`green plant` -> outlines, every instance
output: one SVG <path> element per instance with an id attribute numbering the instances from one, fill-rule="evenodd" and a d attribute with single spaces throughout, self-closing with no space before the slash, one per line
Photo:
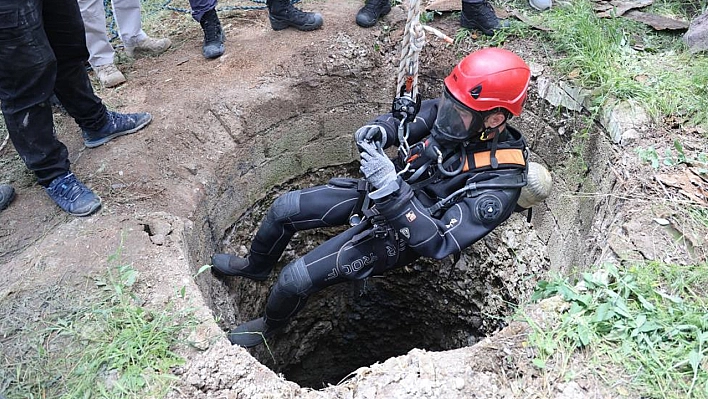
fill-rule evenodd
<path id="1" fill-rule="evenodd" d="M 650 262 L 619 269 L 613 264 L 606 264 L 595 273 L 583 273 L 579 284 L 572 284 L 566 279 L 561 278 L 540 282 L 532 299 L 537 300 L 557 295 L 569 304 L 556 327 L 550 330 L 543 330 L 532 324 L 534 331 L 529 337 L 529 342 L 540 351 L 533 363 L 540 368 L 546 368 L 549 360 L 559 355 L 564 358 L 568 352 L 582 349 L 610 359 L 634 376 L 634 384 L 644 390 L 643 396 L 652 397 L 683 398 L 687 397 L 708 398 L 708 375 L 702 366 L 708 359 L 708 315 L 705 311 L 706 302 L 703 289 L 708 280 L 708 264 L 685 266 Z"/>
<path id="2" fill-rule="evenodd" d="M 442 13 L 438 11 L 423 11 L 425 12 L 421 12 L 420 18 L 420 22 L 424 24 L 428 23 L 433 22 L 436 15 L 442 15 Z"/>
<path id="3" fill-rule="evenodd" d="M 119 250 L 109 257 L 109 268 L 106 275 L 95 279 L 95 289 L 85 303 L 62 312 L 46 314 L 40 322 L 40 328 L 14 338 L 29 342 L 35 353 L 28 351 L 28 356 L 16 360 L 5 359 L 6 365 L 11 365 L 15 373 L 6 392 L 9 398 L 129 398 L 162 397 L 168 390 L 176 377 L 171 374 L 171 369 L 185 362 L 173 349 L 182 344 L 181 337 L 184 331 L 193 328 L 197 323 L 192 309 L 180 309 L 171 301 L 158 310 L 146 308 L 132 290 L 140 276 L 133 266 L 119 263 L 120 254 Z M 75 298 L 76 294 L 66 293 L 67 298 Z"/>
<path id="4" fill-rule="evenodd" d="M 708 122 L 708 98 L 705 94 L 708 86 L 708 61 L 706 57 L 688 54 L 681 49 L 674 48 L 676 40 L 667 40 L 666 34 L 656 33 L 646 26 L 624 18 L 599 18 L 593 8 L 593 3 L 586 0 L 581 0 L 568 3 L 562 7 L 555 7 L 542 14 L 543 23 L 551 29 L 547 35 L 554 47 L 564 55 L 554 67 L 572 78 L 582 86 L 593 90 L 597 105 L 602 105 L 609 99 L 634 99 L 644 104 L 648 112 L 654 116 L 675 115 L 689 123 L 698 124 Z M 637 41 L 652 44 L 649 48 L 635 45 Z"/>
<path id="5" fill-rule="evenodd" d="M 667 148 L 664 152 L 663 157 L 659 155 L 656 149 L 651 146 L 646 148 L 640 147 L 635 148 L 635 151 L 642 162 L 647 162 L 651 164 L 652 168 L 657 169 L 662 165 L 669 166 L 675 166 L 681 164 L 685 164 L 691 166 L 696 166 L 697 172 L 704 175 L 708 174 L 708 154 L 702 152 L 695 155 L 687 154 L 683 146 L 679 140 L 674 140 L 673 145 L 673 149 Z"/>

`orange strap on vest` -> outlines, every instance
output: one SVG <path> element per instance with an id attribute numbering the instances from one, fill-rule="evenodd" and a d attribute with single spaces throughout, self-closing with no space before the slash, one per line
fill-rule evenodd
<path id="1" fill-rule="evenodd" d="M 497 159 L 499 164 L 514 164 L 522 166 L 526 166 L 526 163 L 522 149 L 498 149 L 495 154 L 495 158 Z M 491 165 L 491 151 L 482 151 L 484 152 L 474 153 L 474 169 L 479 168 L 486 167 Z M 469 158 L 468 156 L 463 171 L 470 171 Z"/>

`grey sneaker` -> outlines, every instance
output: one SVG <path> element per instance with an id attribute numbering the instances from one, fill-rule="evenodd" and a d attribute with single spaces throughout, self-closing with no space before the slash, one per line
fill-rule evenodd
<path id="1" fill-rule="evenodd" d="M 99 66 L 93 68 L 102 86 L 106 88 L 109 88 L 117 86 L 127 81 L 125 77 L 112 62 L 110 64 Z"/>
<path id="2" fill-rule="evenodd" d="M 4 209 L 11 203 L 15 196 L 14 188 L 12 186 L 5 184 L 0 184 L 0 212 Z"/>
<path id="3" fill-rule="evenodd" d="M 137 58 L 141 56 L 156 56 L 165 52 L 171 45 L 171 40 L 168 38 L 162 38 L 158 39 L 147 37 L 144 39 L 131 45 L 125 45 L 125 51 L 127 55 L 133 58 Z"/>

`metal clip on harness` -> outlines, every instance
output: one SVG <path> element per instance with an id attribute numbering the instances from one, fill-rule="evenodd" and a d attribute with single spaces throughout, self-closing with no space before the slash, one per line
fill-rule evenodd
<path id="1" fill-rule="evenodd" d="M 405 160 L 410 154 L 410 147 L 408 142 L 409 134 L 408 124 L 414 121 L 420 109 L 422 101 L 419 93 L 414 101 L 411 93 L 407 89 L 409 85 L 408 83 L 400 87 L 399 96 L 393 100 L 392 109 L 392 115 L 400 121 L 398 128 L 397 134 L 399 142 L 399 150 Z M 398 172 L 398 176 L 404 173 L 410 168 L 409 162 L 404 169 Z"/>

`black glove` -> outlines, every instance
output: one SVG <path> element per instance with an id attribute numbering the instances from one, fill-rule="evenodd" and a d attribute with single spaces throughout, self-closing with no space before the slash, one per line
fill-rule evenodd
<path id="1" fill-rule="evenodd" d="M 378 145 L 382 148 L 386 146 L 387 136 L 385 131 L 383 127 L 379 125 L 365 125 L 358 129 L 354 134 L 355 143 L 359 144 L 363 142 L 371 142 Z"/>

